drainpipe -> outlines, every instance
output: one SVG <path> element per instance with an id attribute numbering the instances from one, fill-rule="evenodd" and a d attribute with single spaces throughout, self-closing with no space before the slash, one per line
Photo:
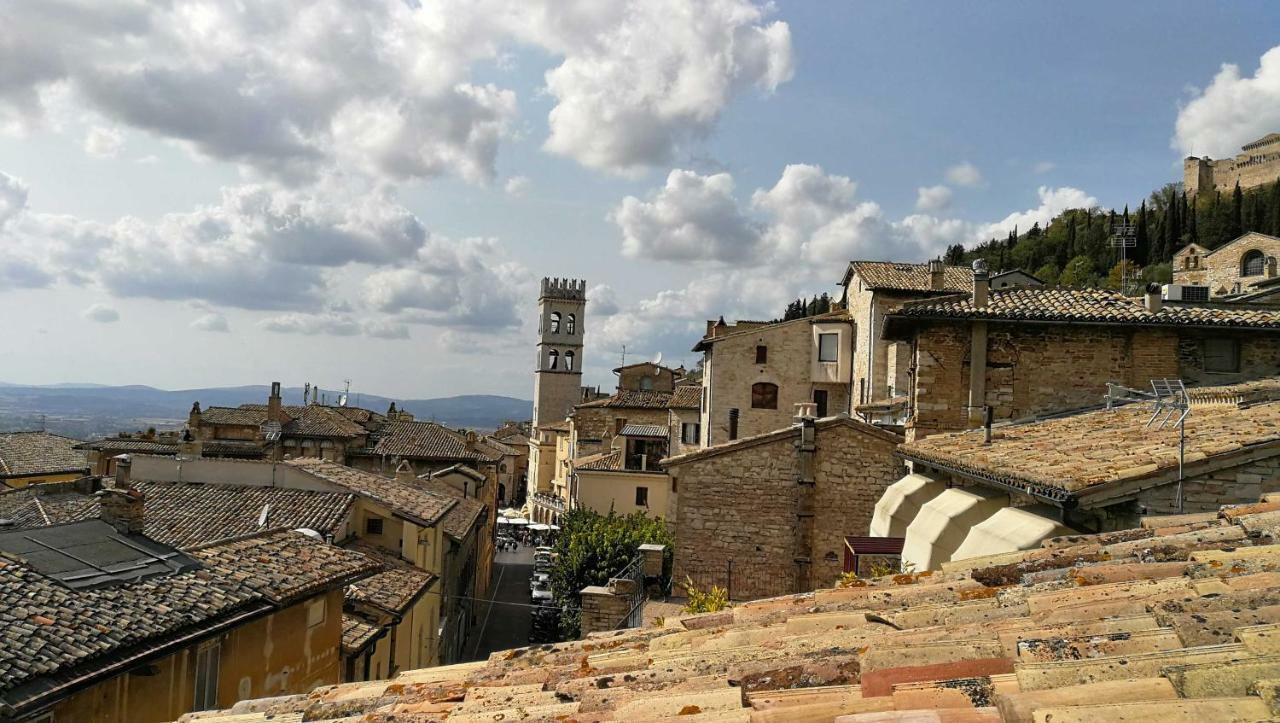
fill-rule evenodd
<path id="1" fill-rule="evenodd" d="M 970 424 L 982 422 L 982 409 L 985 405 L 985 375 L 987 363 L 987 323 L 983 321 L 974 321 L 971 326 L 970 377 L 968 409 L 968 420 Z M 973 288 L 972 305 L 975 310 L 984 309 L 988 306 L 989 280 L 985 260 L 979 259 L 973 262 Z"/>

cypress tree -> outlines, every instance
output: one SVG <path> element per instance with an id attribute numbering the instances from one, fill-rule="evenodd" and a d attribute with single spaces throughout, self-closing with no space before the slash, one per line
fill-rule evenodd
<path id="1" fill-rule="evenodd" d="M 1237 238 L 1242 235 L 1244 226 L 1243 209 L 1243 196 L 1238 180 L 1233 190 L 1228 230 L 1228 237 L 1225 241 Z"/>

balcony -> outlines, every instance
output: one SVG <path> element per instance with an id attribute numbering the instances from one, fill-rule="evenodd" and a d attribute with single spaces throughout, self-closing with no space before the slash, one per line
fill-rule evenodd
<path id="1" fill-rule="evenodd" d="M 535 505 L 557 512 L 564 512 L 565 506 L 562 499 L 553 495 L 542 493 L 536 493 L 532 495 L 532 501 Z"/>

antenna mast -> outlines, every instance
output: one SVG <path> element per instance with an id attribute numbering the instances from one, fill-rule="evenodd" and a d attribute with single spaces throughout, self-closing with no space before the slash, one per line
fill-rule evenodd
<path id="1" fill-rule="evenodd" d="M 1112 223 L 1112 233 L 1109 239 L 1109 246 L 1120 250 L 1121 279 L 1121 290 L 1122 294 L 1128 295 L 1131 287 L 1131 275 L 1127 259 L 1127 249 L 1136 248 L 1136 236 L 1137 228 L 1135 224 L 1127 220 L 1122 220 Z"/>

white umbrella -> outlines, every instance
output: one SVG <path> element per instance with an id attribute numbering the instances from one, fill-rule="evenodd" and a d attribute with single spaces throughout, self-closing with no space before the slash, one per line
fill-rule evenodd
<path id="1" fill-rule="evenodd" d="M 550 525 L 539 523 L 529 525 L 528 529 L 535 531 L 546 531 L 550 530 Z"/>
<path id="2" fill-rule="evenodd" d="M 549 525 L 548 524 L 548 529 L 552 531 L 558 531 L 561 529 L 560 526 L 553 524 Z"/>
<path id="3" fill-rule="evenodd" d="M 503 525 L 511 524 L 511 520 L 504 517 L 499 517 L 496 524 Z"/>
<path id="4" fill-rule="evenodd" d="M 518 517 L 514 518 L 508 518 L 508 524 L 517 525 L 525 525 L 529 524 L 529 520 L 523 518 Z"/>

